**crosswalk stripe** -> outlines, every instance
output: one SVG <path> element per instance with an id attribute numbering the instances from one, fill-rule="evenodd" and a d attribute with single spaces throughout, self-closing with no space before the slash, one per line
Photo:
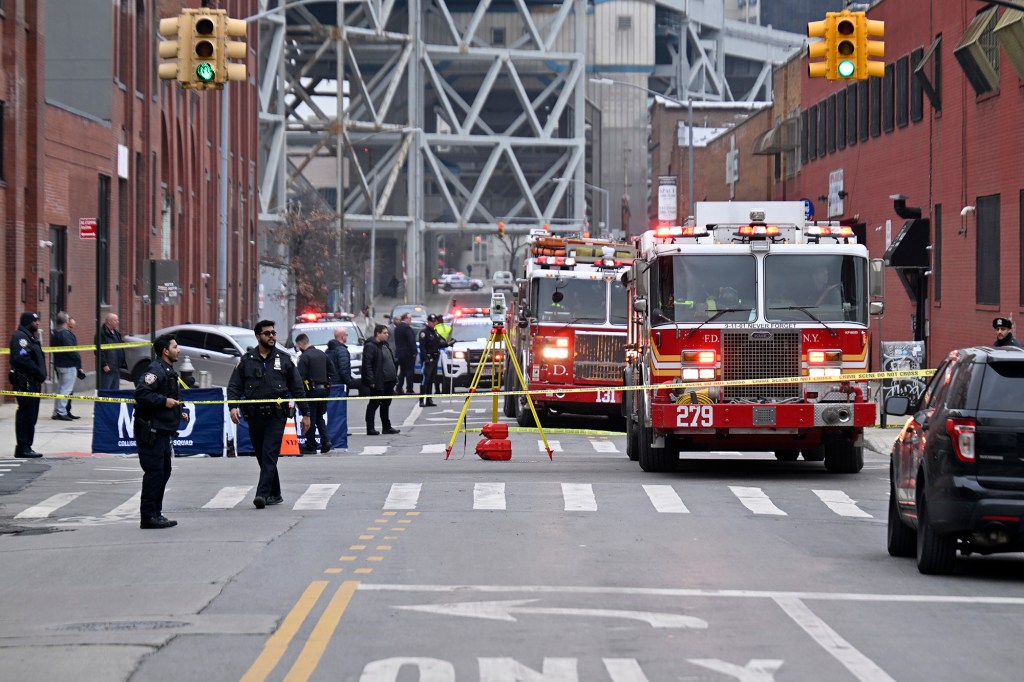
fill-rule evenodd
<path id="1" fill-rule="evenodd" d="M 365 446 L 360 454 L 361 455 L 379 455 L 387 453 L 388 446 Z"/>
<path id="2" fill-rule="evenodd" d="M 845 493 L 838 490 L 813 490 L 814 494 L 827 506 L 838 515 L 847 517 L 868 518 L 873 518 L 872 515 L 859 508 L 856 502 Z"/>
<path id="3" fill-rule="evenodd" d="M 234 507 L 245 498 L 253 486 L 229 486 L 221 489 L 214 498 L 203 505 L 203 509 L 229 509 Z"/>
<path id="4" fill-rule="evenodd" d="M 563 451 L 559 440 L 547 440 L 552 452 L 561 452 Z M 538 440 L 538 451 L 543 452 L 547 452 L 545 445 L 543 440 Z"/>
<path id="5" fill-rule="evenodd" d="M 506 510 L 505 487 L 505 483 L 476 483 L 474 486 L 474 500 L 473 509 L 484 510 Z"/>
<path id="6" fill-rule="evenodd" d="M 118 517 L 125 517 L 135 515 L 140 513 L 141 490 L 119 506 L 104 515 L 109 518 Z"/>
<path id="7" fill-rule="evenodd" d="M 421 490 L 423 484 L 403 483 L 395 483 L 391 487 L 383 508 L 388 510 L 393 509 L 406 509 L 410 510 L 416 508 Z"/>
<path id="8" fill-rule="evenodd" d="M 775 506 L 761 488 L 754 487 L 734 486 L 728 486 L 732 492 L 746 508 L 756 514 L 773 515 L 788 515 L 784 511 Z"/>
<path id="9" fill-rule="evenodd" d="M 47 518 L 55 511 L 68 504 L 85 493 L 83 492 L 60 493 L 54 495 L 40 503 L 21 512 L 14 517 L 16 519 L 32 519 Z"/>
<path id="10" fill-rule="evenodd" d="M 608 453 L 618 453 L 619 451 L 616 444 L 611 441 L 590 441 L 597 452 Z"/>
<path id="11" fill-rule="evenodd" d="M 322 510 L 326 509 L 328 502 L 341 485 L 338 484 L 311 484 L 295 503 L 292 508 L 294 510 Z"/>
<path id="12" fill-rule="evenodd" d="M 440 453 L 444 452 L 446 448 L 446 444 L 424 444 L 421 449 L 421 454 L 429 454 Z"/>
<path id="13" fill-rule="evenodd" d="M 564 502 L 564 509 L 567 511 L 597 511 L 597 505 L 592 484 L 561 483 Z"/>
<path id="14" fill-rule="evenodd" d="M 657 511 L 660 513 L 689 513 L 688 509 L 671 485 L 662 485 L 644 484 L 643 488 Z"/>

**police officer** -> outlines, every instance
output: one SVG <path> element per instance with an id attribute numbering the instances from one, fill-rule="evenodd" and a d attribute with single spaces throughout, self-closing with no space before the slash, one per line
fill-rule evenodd
<path id="1" fill-rule="evenodd" d="M 993 327 L 996 331 L 996 340 L 993 346 L 1002 347 L 1006 346 L 1013 347 L 1022 347 L 1020 343 L 1015 339 L 1012 332 L 1013 322 L 1007 318 L 1001 317 L 996 317 L 992 323 Z"/>
<path id="2" fill-rule="evenodd" d="M 283 502 L 277 464 L 286 422 L 289 416 L 287 397 L 300 401 L 306 397 L 302 381 L 291 359 L 276 347 L 276 333 L 274 321 L 262 320 L 255 325 L 254 330 L 258 343 L 257 347 L 246 352 L 232 373 L 227 389 L 228 401 L 276 399 L 283 402 L 246 403 L 229 405 L 232 423 L 239 424 L 244 411 L 254 449 L 260 468 L 260 475 L 253 503 L 257 509 Z M 303 431 L 309 428 L 309 419 L 304 402 L 297 402 L 298 409 L 303 414 L 302 423 Z"/>
<path id="3" fill-rule="evenodd" d="M 183 412 L 179 396 L 178 375 L 173 367 L 180 352 L 175 336 L 166 333 L 154 340 L 153 349 L 155 357 L 137 381 L 134 397 L 135 401 L 135 432 L 139 455 L 139 462 L 144 472 L 140 504 L 141 529 L 162 529 L 176 526 L 178 522 L 162 516 L 162 503 L 166 484 L 171 475 L 172 463 L 172 450 L 171 439 L 176 433 L 181 419 L 188 420 L 188 414 Z"/>
<path id="4" fill-rule="evenodd" d="M 42 384 L 46 379 L 46 367 L 41 345 L 37 335 L 39 328 L 39 314 L 32 312 L 23 312 L 20 317 L 19 326 L 12 336 L 10 344 L 11 381 L 16 391 L 39 393 Z M 16 445 L 14 456 L 18 458 L 39 458 L 43 455 L 33 449 L 34 433 L 39 411 L 40 398 L 28 396 L 17 396 L 17 409 L 15 421 Z"/>
<path id="5" fill-rule="evenodd" d="M 439 316 L 431 313 L 427 318 L 426 326 L 419 334 L 418 340 L 422 366 L 422 377 L 420 389 L 421 397 L 418 402 L 420 406 L 430 407 L 437 406 L 431 397 L 441 349 L 445 344 L 435 328 L 439 320 Z"/>
<path id="6" fill-rule="evenodd" d="M 331 384 L 335 383 L 330 360 L 325 353 L 311 344 L 307 335 L 303 333 L 297 336 L 295 342 L 301 353 L 297 368 L 304 385 L 307 398 L 329 398 Z M 320 439 L 320 452 L 327 453 L 333 448 L 324 419 L 328 403 L 323 399 L 308 402 L 308 413 L 310 420 L 310 426 L 304 435 L 305 439 L 305 446 L 300 450 L 300 454 L 317 454 L 315 434 L 319 431 Z"/>

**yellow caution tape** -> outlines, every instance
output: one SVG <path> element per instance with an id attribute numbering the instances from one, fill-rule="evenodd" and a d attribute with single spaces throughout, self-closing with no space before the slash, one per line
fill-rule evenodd
<path id="1" fill-rule="evenodd" d="M 75 346 L 44 346 L 41 350 L 45 353 L 61 353 L 70 352 L 91 351 L 96 349 L 96 345 L 77 345 Z M 100 346 L 101 350 L 108 350 L 133 348 L 152 345 L 148 342 L 124 342 L 112 344 L 103 344 Z M 0 355 L 5 355 L 10 354 L 10 349 L 3 346 L 0 350 Z"/>

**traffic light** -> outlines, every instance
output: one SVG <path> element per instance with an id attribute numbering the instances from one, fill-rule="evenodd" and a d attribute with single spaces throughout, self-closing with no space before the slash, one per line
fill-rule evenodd
<path id="1" fill-rule="evenodd" d="M 185 84 L 191 72 L 191 58 L 192 50 L 190 42 L 191 32 L 186 33 L 181 30 L 186 26 L 183 15 L 177 17 L 161 19 L 159 25 L 159 34 L 170 39 L 160 42 L 158 52 L 160 58 L 173 60 L 168 62 L 161 63 L 158 67 L 158 76 L 164 80 L 177 80 Z"/>
<path id="2" fill-rule="evenodd" d="M 228 38 L 245 38 L 247 34 L 247 25 L 244 20 L 234 19 L 224 16 L 221 24 L 223 31 L 221 36 L 224 41 L 224 60 L 243 60 L 242 64 L 225 63 L 223 72 L 227 81 L 244 81 L 247 76 L 247 68 L 244 62 L 247 57 L 247 44 L 243 41 L 228 40 Z"/>
<path id="3" fill-rule="evenodd" d="M 216 14 L 217 10 L 191 10 L 187 9 L 183 11 L 190 14 L 192 57 L 192 78 L 189 86 L 195 89 L 206 89 L 215 88 L 219 70 L 218 63 L 223 61 L 223 54 L 220 48 L 217 32 L 220 19 Z"/>
<path id="4" fill-rule="evenodd" d="M 498 228 L 498 232 L 499 238 L 504 239 L 505 237 L 505 226 L 504 222 L 498 222 L 497 226 Z"/>
<path id="5" fill-rule="evenodd" d="M 832 13 L 828 13 L 824 20 L 807 23 L 807 36 L 813 38 L 823 38 L 820 41 L 809 43 L 807 49 L 807 55 L 809 59 L 814 60 L 824 59 L 824 61 L 811 61 L 808 65 L 808 74 L 810 78 L 826 78 L 833 68 L 830 63 L 835 52 L 834 46 L 835 34 L 834 29 L 835 21 Z"/>
<path id="6" fill-rule="evenodd" d="M 872 40 L 872 38 L 884 38 L 884 21 L 871 20 L 861 13 L 857 34 L 861 44 L 858 50 L 858 64 L 857 68 L 858 78 L 879 77 L 884 77 L 885 65 L 884 61 L 876 61 L 871 58 L 884 58 L 884 40 Z"/>
<path id="7" fill-rule="evenodd" d="M 159 57 L 175 61 L 160 64 L 158 71 L 160 78 L 168 80 L 177 80 L 183 88 L 203 90 L 210 89 L 222 89 L 225 82 L 231 80 L 246 80 L 246 64 L 228 64 L 229 59 L 246 60 L 248 47 L 244 41 L 229 41 L 228 38 L 245 37 L 247 30 L 246 21 L 228 18 L 225 10 L 203 8 L 199 9 L 185 8 L 178 17 L 166 18 L 160 21 L 159 31 L 162 36 L 177 38 L 161 42 L 159 49 Z"/>
<path id="8" fill-rule="evenodd" d="M 884 42 L 868 39 L 874 37 L 881 37 L 884 33 L 884 22 L 866 19 L 866 13 L 844 10 L 840 12 L 828 12 L 824 20 L 808 23 L 807 36 L 824 40 L 808 44 L 807 58 L 825 61 L 812 61 L 808 66 L 808 75 L 812 78 L 825 78 L 829 80 L 864 80 L 870 77 L 882 77 L 884 73 L 884 62 L 871 61 L 870 57 L 884 57 Z"/>

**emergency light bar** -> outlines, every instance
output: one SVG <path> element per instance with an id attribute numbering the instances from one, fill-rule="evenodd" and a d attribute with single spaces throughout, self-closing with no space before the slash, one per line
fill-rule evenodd
<path id="1" fill-rule="evenodd" d="M 334 312 L 330 313 L 307 312 L 296 316 L 295 321 L 298 323 L 320 322 L 330 320 L 350 320 L 355 319 L 353 315 L 349 313 Z"/>
<path id="2" fill-rule="evenodd" d="M 697 237 L 706 236 L 708 233 L 706 226 L 663 226 L 655 229 L 655 237 L 660 238 L 687 237 Z"/>
<path id="3" fill-rule="evenodd" d="M 805 228 L 805 234 L 809 236 L 829 236 L 837 238 L 849 238 L 854 236 L 853 229 L 849 226 L 843 226 L 839 225 L 833 226 L 816 225 Z"/>
<path id="4" fill-rule="evenodd" d="M 774 237 L 779 235 L 779 228 L 775 225 L 745 225 L 739 227 L 738 235 L 746 237 Z"/>
<path id="5" fill-rule="evenodd" d="M 488 308 L 476 307 L 478 308 L 463 308 L 455 309 L 452 314 L 456 317 L 471 316 L 490 316 L 490 309 Z"/>
<path id="6" fill-rule="evenodd" d="M 576 259 L 572 257 L 557 256 L 539 256 L 536 260 L 537 264 L 544 266 L 571 267 L 576 264 Z"/>

